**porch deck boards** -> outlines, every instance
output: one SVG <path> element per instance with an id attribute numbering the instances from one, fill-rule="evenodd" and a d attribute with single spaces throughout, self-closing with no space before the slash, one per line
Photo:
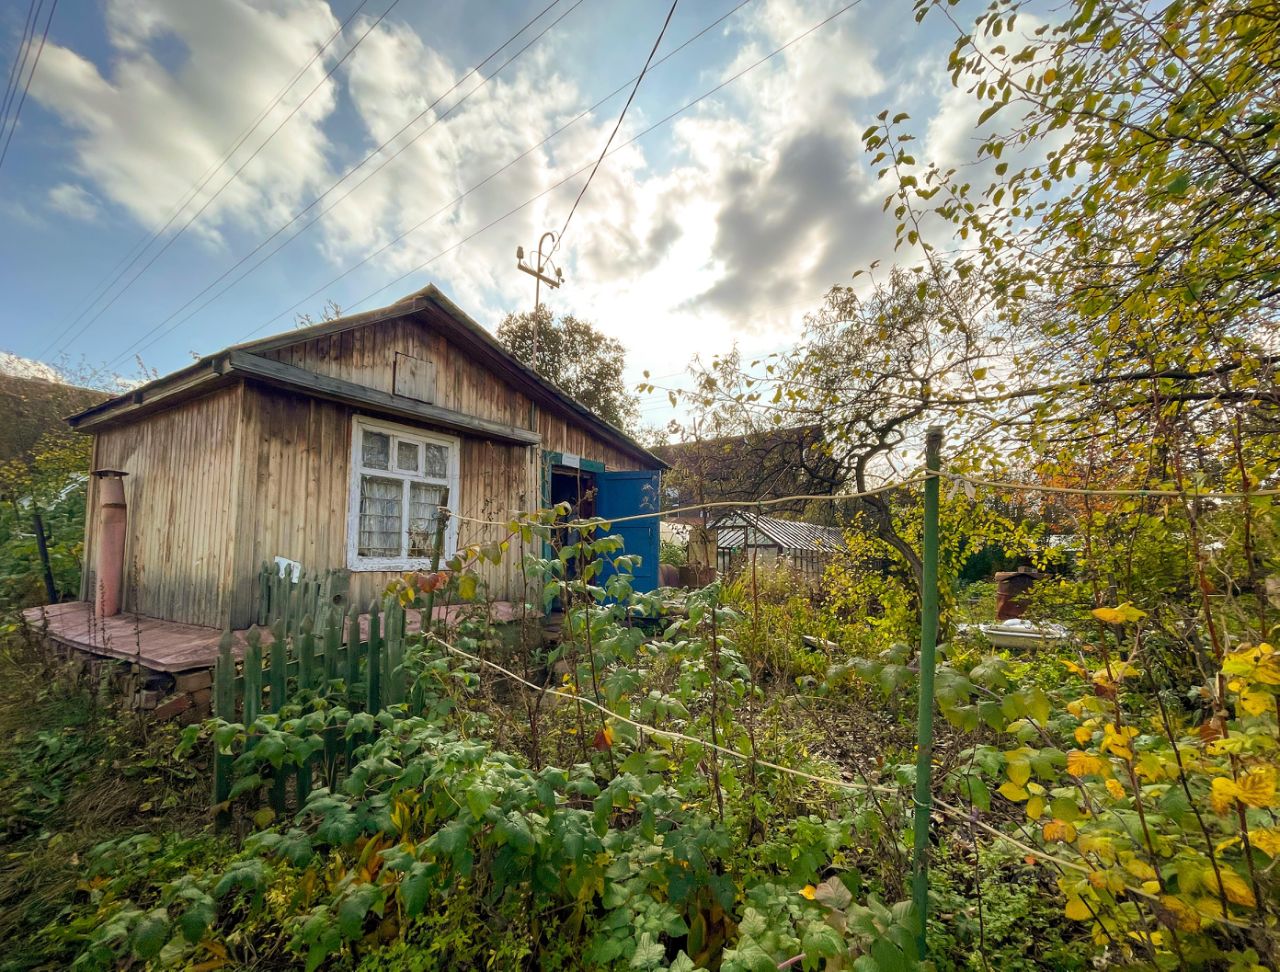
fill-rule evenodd
<path id="1" fill-rule="evenodd" d="M 222 632 L 217 629 L 123 613 L 110 618 L 95 617 L 90 602 L 76 601 L 25 609 L 22 616 L 34 634 L 45 636 L 60 645 L 103 656 L 132 661 L 154 671 L 179 672 L 212 667 L 215 662 Z M 501 600 L 490 605 L 489 618 L 498 623 L 518 620 L 521 615 L 519 606 Z M 448 624 L 457 620 L 470 605 L 438 606 L 433 613 L 435 618 Z M 418 633 L 422 626 L 422 611 L 410 609 L 406 617 L 406 632 Z M 234 631 L 233 654 L 239 659 L 245 651 L 244 630 Z M 360 615 L 361 638 L 368 636 L 368 615 Z"/>

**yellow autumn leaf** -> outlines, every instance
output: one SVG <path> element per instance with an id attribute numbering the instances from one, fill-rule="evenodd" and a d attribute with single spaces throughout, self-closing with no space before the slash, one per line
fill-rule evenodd
<path id="1" fill-rule="evenodd" d="M 801 896 L 809 900 L 815 900 L 816 896 L 816 888 L 812 885 L 806 885 L 798 892 Z"/>
<path id="2" fill-rule="evenodd" d="M 1270 766 L 1260 766 L 1241 774 L 1236 784 L 1236 797 L 1247 805 L 1258 808 L 1276 807 L 1276 769 Z"/>
<path id="3" fill-rule="evenodd" d="M 1272 709 L 1275 703 L 1272 694 L 1260 690 L 1245 688 L 1239 691 L 1239 701 L 1242 708 L 1251 715 L 1260 716 Z"/>
<path id="4" fill-rule="evenodd" d="M 1234 870 L 1224 867 L 1219 869 L 1223 890 L 1228 900 L 1235 904 L 1247 907 L 1256 907 L 1256 898 L 1247 880 Z"/>
<path id="5" fill-rule="evenodd" d="M 1081 855 L 1095 854 L 1100 860 L 1106 862 L 1114 861 L 1116 856 L 1112 839 L 1104 836 L 1089 835 L 1087 833 L 1079 837 L 1078 849 Z"/>
<path id="6" fill-rule="evenodd" d="M 1092 611 L 1093 616 L 1107 623 L 1116 624 L 1130 623 L 1135 622 L 1147 616 L 1146 612 L 1136 608 L 1128 601 L 1116 607 L 1109 607 L 1097 608 Z"/>
<path id="7" fill-rule="evenodd" d="M 1076 828 L 1072 823 L 1055 818 L 1044 825 L 1042 831 L 1044 839 L 1051 842 L 1064 842 L 1069 843 L 1073 841 L 1077 834 Z"/>
<path id="8" fill-rule="evenodd" d="M 1020 787 L 1025 785 L 1029 781 L 1031 771 L 1029 762 L 1024 759 L 1022 760 L 1012 760 L 1008 762 L 1007 769 L 1008 777 L 1011 782 Z"/>
<path id="9" fill-rule="evenodd" d="M 1069 774 L 1076 777 L 1081 777 L 1089 775 L 1100 775 L 1104 773 L 1107 765 L 1103 759 L 1095 755 L 1078 750 L 1072 750 L 1066 754 L 1066 769 Z"/>
<path id="10" fill-rule="evenodd" d="M 1155 880 L 1157 876 L 1155 869 L 1148 863 L 1136 857 L 1131 857 L 1124 861 L 1123 865 L 1126 870 L 1135 877 L 1143 881 Z"/>
<path id="11" fill-rule="evenodd" d="M 1016 802 L 1020 802 L 1028 799 L 1029 795 L 1028 791 L 1024 788 L 1010 781 L 1007 781 L 998 788 L 998 792 L 1007 799 Z"/>
<path id="12" fill-rule="evenodd" d="M 1165 895 L 1160 898 L 1160 905 L 1168 912 L 1172 919 L 1172 923 L 1181 931 L 1194 931 L 1199 929 L 1201 925 L 1201 919 L 1195 908 L 1178 898 L 1171 895 Z"/>
<path id="13" fill-rule="evenodd" d="M 1028 800 L 1026 806 L 1026 811 L 1029 818 L 1033 820 L 1037 820 L 1043 815 L 1046 803 L 1044 796 L 1035 795 Z"/>
<path id="14" fill-rule="evenodd" d="M 1160 882 L 1156 880 L 1142 881 L 1142 889 L 1149 894 L 1157 894 L 1161 889 Z"/>
<path id="15" fill-rule="evenodd" d="M 1091 728 L 1085 725 L 1080 725 L 1074 731 L 1074 737 L 1078 744 L 1082 745 L 1086 745 L 1091 741 L 1093 733 Z"/>
<path id="16" fill-rule="evenodd" d="M 1224 815 L 1230 812 L 1238 793 L 1236 785 L 1233 781 L 1225 777 L 1218 777 L 1213 780 L 1210 798 L 1212 807 L 1216 814 Z"/>
<path id="17" fill-rule="evenodd" d="M 1114 779 L 1107 779 L 1105 783 L 1107 791 L 1112 798 L 1117 800 L 1124 799 L 1127 795 L 1123 785 Z"/>
<path id="18" fill-rule="evenodd" d="M 1265 829 L 1250 830 L 1249 835 L 1252 846 L 1260 850 L 1267 855 L 1273 858 L 1280 856 L 1280 829 L 1272 828 L 1263 828 Z"/>
<path id="19" fill-rule="evenodd" d="M 1072 896 L 1068 900 L 1064 910 L 1065 916 L 1071 920 L 1082 921 L 1093 919 L 1093 913 L 1080 896 Z"/>
<path id="20" fill-rule="evenodd" d="M 1126 726 L 1117 727 L 1109 722 L 1104 728 L 1104 739 L 1098 748 L 1103 752 L 1109 752 L 1118 757 L 1127 760 L 1132 760 L 1133 756 L 1130 741 L 1139 734 L 1136 727 Z"/>

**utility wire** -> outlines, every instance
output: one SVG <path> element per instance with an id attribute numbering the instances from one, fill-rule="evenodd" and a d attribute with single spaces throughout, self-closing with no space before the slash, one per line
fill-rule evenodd
<path id="1" fill-rule="evenodd" d="M 103 367 L 110 367 L 136 350 L 144 350 L 192 317 L 210 302 L 168 327 L 184 311 L 228 277 L 310 211 L 354 174 L 383 151 L 401 135 L 429 113 L 447 96 L 454 91 L 562 0 L 554 0 L 429 105 L 347 171 L 329 187 L 182 305 L 136 340 L 111 362 Z M 332 205 L 339 203 L 375 175 L 438 124 L 576 9 L 585 0 L 578 0 L 491 73 L 421 131 L 388 157 Z M 249 273 L 244 273 L 216 295 L 215 299 Z M 306 223 L 294 238 L 315 222 L 325 211 Z"/>
<path id="2" fill-rule="evenodd" d="M 18 124 L 19 117 L 45 45 L 50 27 L 57 5 L 58 0 L 53 0 L 33 62 L 10 122 L 10 128 L 3 147 L 0 151 L 0 168 L 2 166 Z"/>
<path id="3" fill-rule="evenodd" d="M 506 163 L 460 193 L 415 224 L 381 245 L 357 262 L 349 266 L 338 275 L 270 319 L 260 324 L 239 339 L 243 341 L 268 327 L 330 288 L 396 244 L 400 242 L 511 168 L 619 94 L 638 78 L 631 78 L 578 114 L 538 142 L 529 146 Z M 735 6 L 685 40 L 678 46 L 653 63 L 651 69 L 659 66 L 716 27 L 753 0 L 741 0 Z M 226 289 L 201 305 L 191 316 L 200 312 L 224 293 Z M 296 234 L 270 254 L 268 260 L 295 239 Z"/>
<path id="4" fill-rule="evenodd" d="M 600 165 L 603 161 L 627 113 L 669 25 L 679 0 L 673 0 L 663 25 L 644 64 L 609 136 L 587 179 L 580 190 L 552 247 L 552 255 L 558 250 L 572 218 L 578 206 L 585 195 Z"/>
<path id="5" fill-rule="evenodd" d="M 961 474 L 939 471 L 892 482 L 865 491 L 827 494 L 797 494 L 780 497 L 706 502 L 614 518 L 599 517 L 560 521 L 555 526 L 579 529 L 589 527 L 608 529 L 615 524 L 641 521 L 679 514 L 720 509 L 730 509 L 751 511 L 794 502 L 843 502 L 875 496 L 919 485 L 932 478 L 944 479 L 998 490 L 1120 497 L 1146 497 L 1212 499 L 1239 499 L 1280 496 L 1280 488 L 1256 490 L 1247 493 L 1142 489 L 1099 489 L 1051 486 L 984 480 Z M 446 507 L 440 507 L 450 516 L 464 522 L 482 526 L 509 527 L 512 520 L 493 520 L 467 516 Z M 526 514 L 516 511 L 515 519 Z"/>
<path id="6" fill-rule="evenodd" d="M 1219 492 L 1190 489 L 1182 490 L 1131 488 L 1102 488 L 1066 487 L 985 480 L 956 473 L 939 472 L 928 474 L 928 478 L 938 477 L 991 489 L 1007 491 L 1042 492 L 1058 494 L 1089 496 L 1173 498 L 1228 500 L 1280 496 L 1280 488 L 1259 489 L 1246 492 Z"/>
<path id="7" fill-rule="evenodd" d="M 342 57 L 337 60 L 307 94 L 236 169 L 224 183 L 205 200 L 202 204 L 131 278 L 67 340 L 64 349 L 76 340 L 120 298 L 177 240 L 208 208 L 257 156 L 283 127 L 291 120 L 316 91 L 328 81 L 338 69 L 397 5 L 401 0 L 391 0 L 390 4 L 377 19 L 373 21 Z M 128 355 L 129 348 L 116 361 Z"/>
<path id="8" fill-rule="evenodd" d="M 860 492 L 829 494 L 799 494 L 780 497 L 749 500 L 714 501 L 613 518 L 599 517 L 559 521 L 554 526 L 573 528 L 594 527 L 607 529 L 615 524 L 641 521 L 683 513 L 721 509 L 753 510 L 793 502 L 841 502 L 871 497 L 921 484 L 930 477 L 925 475 L 889 483 Z M 480 525 L 508 527 L 512 521 L 490 520 L 465 516 L 446 507 L 440 507 L 450 516 L 462 521 Z"/>
<path id="9" fill-rule="evenodd" d="M 17 86 L 17 81 L 25 67 L 34 30 L 34 24 L 40 10 L 43 6 L 43 0 L 30 0 L 21 38 L 15 53 L 6 84 L 3 99 L 0 103 L 0 134 L 7 128 L 8 110 L 12 103 Z"/>
<path id="10" fill-rule="evenodd" d="M 607 155 L 612 155 L 634 143 L 735 82 L 748 73 L 807 37 L 859 4 L 863 0 L 852 0 L 829 16 L 726 79 L 613 149 Z M 459 248 L 471 240 L 526 208 L 591 168 L 590 162 L 439 252 L 355 302 L 351 307 L 356 307 L 419 272 L 435 261 Z"/>
<path id="11" fill-rule="evenodd" d="M 361 0 L 349 15 L 263 108 L 222 155 L 185 194 L 160 228 L 142 237 L 90 291 L 91 295 L 79 313 L 63 326 L 36 357 L 41 358 L 56 346 L 63 338 L 93 307 L 137 262 L 151 245 L 162 236 L 212 179 L 230 160 L 295 85 L 338 37 L 344 32 L 370 0 Z M 315 89 L 303 99 L 304 103 Z"/>

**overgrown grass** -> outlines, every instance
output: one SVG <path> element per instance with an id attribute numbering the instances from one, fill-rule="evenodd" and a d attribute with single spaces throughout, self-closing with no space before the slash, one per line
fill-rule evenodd
<path id="1" fill-rule="evenodd" d="M 176 835 L 196 841 L 186 852 L 209 856 L 219 846 L 205 834 L 208 798 L 201 765 L 172 759 L 176 732 L 130 713 L 121 713 L 99 685 L 81 674 L 80 666 L 56 661 L 18 634 L 0 642 L 0 838 L 5 846 L 0 863 L 0 940 L 9 944 L 0 954 L 0 970 L 63 969 L 76 957 L 86 924 L 94 924 L 102 896 L 84 876 L 91 850 L 102 842 L 138 835 Z M 143 853 L 137 864 L 150 870 L 157 863 L 153 853 Z"/>

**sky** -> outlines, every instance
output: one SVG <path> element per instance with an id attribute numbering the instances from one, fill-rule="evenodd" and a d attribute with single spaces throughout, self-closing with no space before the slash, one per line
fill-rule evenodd
<path id="1" fill-rule="evenodd" d="M 534 251 L 544 230 L 560 231 L 668 14 L 667 0 L 102 0 L 59 0 L 0 178 L 0 353 L 47 362 L 79 375 L 165 373 L 235 342 L 290 329 L 301 312 L 318 318 L 327 299 L 349 312 L 379 307 L 433 282 L 485 327 L 534 304 L 533 279 L 516 270 L 515 247 Z M 860 136 L 881 110 L 910 112 L 926 159 L 964 158 L 976 113 L 946 76 L 953 29 L 940 17 L 916 25 L 908 0 L 681 0 L 607 156 L 569 222 L 554 258 L 566 282 L 544 298 L 553 311 L 586 317 L 628 349 L 628 380 L 679 386 L 690 359 L 739 348 L 748 356 L 785 348 L 824 293 L 873 261 L 894 262 L 892 219 Z M 27 2 L 0 3 L 0 66 L 20 57 Z M 659 425 L 673 413 L 663 393 L 642 400 L 642 421 Z M 39 0 L 41 29 L 52 0 Z"/>

